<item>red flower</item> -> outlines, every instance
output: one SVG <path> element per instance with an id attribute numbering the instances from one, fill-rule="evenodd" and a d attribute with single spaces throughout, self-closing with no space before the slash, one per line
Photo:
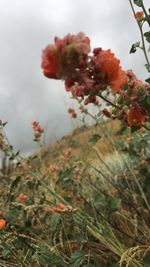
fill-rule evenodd
<path id="1" fill-rule="evenodd" d="M 127 84 L 127 77 L 125 72 L 121 69 L 120 68 L 118 75 L 118 77 L 114 80 L 112 81 L 110 85 L 111 85 L 112 91 L 117 93 L 118 92 L 120 91 L 121 87 L 125 84 Z"/>
<path id="2" fill-rule="evenodd" d="M 71 42 L 72 46 L 77 53 L 82 54 L 88 54 L 90 51 L 91 50 L 90 45 L 90 40 L 87 36 L 86 37 L 84 33 L 80 32 L 76 35 L 74 35 L 72 36 L 72 40 Z"/>
<path id="3" fill-rule="evenodd" d="M 42 62 L 41 66 L 43 70 L 44 75 L 49 78 L 58 79 L 58 75 L 60 70 L 60 63 L 58 53 L 56 48 L 55 45 L 48 45 L 43 51 L 42 58 Z"/>
<path id="4" fill-rule="evenodd" d="M 47 213 L 52 212 L 53 211 L 52 207 L 48 206 L 44 207 L 43 206 L 43 211 Z"/>
<path id="5" fill-rule="evenodd" d="M 113 92 L 119 92 L 121 88 L 121 86 L 127 83 L 127 78 L 126 73 L 122 70 L 120 66 L 120 62 L 111 51 L 112 50 L 105 50 L 107 51 L 102 50 L 100 51 L 99 49 L 98 56 L 98 60 L 100 64 L 100 71 L 104 74 L 104 78 L 108 84 L 109 85 L 111 86 Z"/>
<path id="6" fill-rule="evenodd" d="M 120 65 L 120 61 L 116 58 L 115 57 L 113 53 L 112 54 L 111 50 L 101 50 L 101 51 L 98 55 L 98 61 L 100 62 L 101 66 L 101 70 L 104 74 L 108 82 L 112 82 L 111 81 L 116 79 L 118 76 L 120 68 L 119 63 Z"/>
<path id="7" fill-rule="evenodd" d="M 129 126 L 134 126 L 138 127 L 142 125 L 143 121 L 144 123 L 146 119 L 146 116 L 145 111 L 141 108 L 136 107 L 132 107 L 129 111 L 128 115 L 128 119 L 127 119 Z"/>
<path id="8" fill-rule="evenodd" d="M 135 18 L 138 22 L 139 21 L 143 18 L 143 11 L 138 11 L 140 12 L 136 12 L 135 14 Z"/>

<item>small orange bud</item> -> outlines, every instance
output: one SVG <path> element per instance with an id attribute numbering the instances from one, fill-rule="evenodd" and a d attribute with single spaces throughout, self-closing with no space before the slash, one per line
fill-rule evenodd
<path id="1" fill-rule="evenodd" d="M 58 202 L 58 207 L 62 209 L 65 209 L 66 207 L 61 201 L 59 204 Z"/>
<path id="2" fill-rule="evenodd" d="M 5 228 L 7 223 L 5 219 L 0 219 L 0 229 L 1 229 Z"/>
<path id="3" fill-rule="evenodd" d="M 22 194 L 19 194 L 17 198 L 21 201 L 24 201 L 28 199 L 28 196 L 24 194 L 20 193 Z"/>
<path id="4" fill-rule="evenodd" d="M 77 117 L 77 113 L 74 111 L 73 113 L 72 111 L 72 115 L 71 113 L 72 118 L 76 118 Z"/>
<path id="5" fill-rule="evenodd" d="M 79 108 L 81 113 L 85 112 L 84 111 L 84 107 L 83 106 L 79 106 L 81 107 Z"/>
<path id="6" fill-rule="evenodd" d="M 69 108 L 68 111 L 69 115 L 70 114 L 75 111 L 71 108 Z"/>
<path id="7" fill-rule="evenodd" d="M 140 12 L 136 12 L 135 14 L 135 18 L 138 22 L 139 21 L 143 18 L 143 11 L 138 11 Z"/>
<path id="8" fill-rule="evenodd" d="M 32 170 L 33 168 L 32 164 L 31 166 L 30 164 L 28 167 L 29 170 Z"/>
<path id="9" fill-rule="evenodd" d="M 62 211 L 62 209 L 58 207 L 56 207 L 55 209 L 54 207 L 54 212 L 59 213 L 63 212 Z"/>
<path id="10" fill-rule="evenodd" d="M 114 187 L 111 191 L 111 195 L 114 196 L 116 196 L 118 194 L 118 190 L 115 188 Z"/>

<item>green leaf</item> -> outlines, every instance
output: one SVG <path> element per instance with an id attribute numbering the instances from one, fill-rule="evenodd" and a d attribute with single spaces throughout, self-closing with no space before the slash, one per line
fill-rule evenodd
<path id="1" fill-rule="evenodd" d="M 79 250 L 80 251 L 75 251 L 75 253 L 73 253 L 70 260 L 70 264 L 69 267 L 80 267 L 81 265 L 84 261 L 85 257 L 84 258 L 84 253 L 83 252 Z"/>
<path id="2" fill-rule="evenodd" d="M 89 265 L 85 265 L 82 267 L 96 267 L 96 266 L 92 264 L 87 264 Z M 101 267 L 100 264 L 99 267 Z"/>
<path id="3" fill-rule="evenodd" d="M 132 44 L 130 51 L 130 55 L 131 53 L 135 53 L 136 51 L 136 47 L 137 49 L 140 45 L 140 42 L 135 42 L 137 43 Z"/>
<path id="4" fill-rule="evenodd" d="M 143 1 L 141 0 L 134 0 L 134 4 L 138 6 L 138 7 L 142 7 L 143 3 Z"/>
<path id="5" fill-rule="evenodd" d="M 150 105 L 150 96 L 147 96 L 146 100 L 148 105 Z"/>
<path id="6" fill-rule="evenodd" d="M 119 267 L 118 263 L 111 263 L 111 264 L 106 267 Z"/>
<path id="7" fill-rule="evenodd" d="M 10 254 L 10 249 L 9 248 L 4 246 L 2 252 L 2 257 L 5 259 L 9 258 L 9 257 L 11 253 Z"/>
<path id="8" fill-rule="evenodd" d="M 145 66 L 148 72 L 150 72 L 150 65 L 149 64 L 145 64 Z"/>
<path id="9" fill-rule="evenodd" d="M 34 255 L 32 258 L 32 259 L 38 261 L 36 262 L 40 263 L 40 266 L 48 266 L 49 262 L 50 264 L 51 259 L 51 255 L 49 252 L 49 255 L 47 254 Z"/>
<path id="10" fill-rule="evenodd" d="M 101 193 L 96 193 L 94 197 L 94 206 L 95 208 L 99 208 L 102 207 L 105 202 L 105 198 L 103 194 Z"/>
<path id="11" fill-rule="evenodd" d="M 148 43 L 150 43 L 150 30 L 149 32 L 145 32 L 144 35 Z"/>
<path id="12" fill-rule="evenodd" d="M 48 266 L 57 267 L 65 267 L 66 265 L 65 263 L 64 265 L 63 258 L 61 256 L 54 254 L 54 252 L 52 253 L 47 247 L 43 247 L 43 246 L 39 248 L 32 257 L 32 260 L 36 261 L 37 263 L 38 261 L 38 267 L 40 263 L 40 266 L 45 267 L 50 267 Z"/>
<path id="13" fill-rule="evenodd" d="M 7 125 L 8 122 L 7 121 L 3 123 L 2 124 L 4 128 L 6 124 Z"/>
<path id="14" fill-rule="evenodd" d="M 59 177 L 57 183 L 58 187 L 59 185 L 60 187 L 65 189 L 66 188 L 70 188 L 68 187 L 72 186 L 72 178 L 71 180 L 73 173 L 73 168 L 68 168 L 64 170 L 59 173 Z"/>
<path id="15" fill-rule="evenodd" d="M 13 243 L 17 249 L 23 249 L 24 248 L 29 249 L 30 245 L 28 244 L 26 239 L 24 237 L 20 237 L 20 236 L 16 238 Z"/>
<path id="16" fill-rule="evenodd" d="M 150 77 L 145 80 L 145 81 L 150 84 Z"/>
<path id="17" fill-rule="evenodd" d="M 89 141 L 93 144 L 96 144 L 101 138 L 101 136 L 97 134 L 96 134 L 92 135 L 92 136 Z"/>
<path id="18" fill-rule="evenodd" d="M 52 233 L 53 232 L 56 230 L 56 229 L 60 221 L 61 217 L 61 215 L 57 213 L 54 213 L 51 217 L 50 224 Z"/>
<path id="19" fill-rule="evenodd" d="M 148 256 L 147 254 L 144 258 L 144 267 L 149 267 L 150 265 L 150 253 Z"/>
<path id="20" fill-rule="evenodd" d="M 7 196 L 7 198 L 5 204 L 5 205 L 10 202 L 12 202 L 14 198 L 14 194 L 10 192 Z"/>
<path id="21" fill-rule="evenodd" d="M 16 188 L 19 183 L 21 179 L 21 176 L 17 176 L 16 178 L 12 183 L 10 188 L 12 188 L 10 189 Z"/>
<path id="22" fill-rule="evenodd" d="M 102 232 L 103 236 L 107 238 L 108 236 L 109 238 L 110 232 L 110 228 L 107 224 L 102 230 Z"/>
<path id="23" fill-rule="evenodd" d="M 116 197 L 117 198 L 113 198 L 108 201 L 108 205 L 110 212 L 112 212 L 116 211 L 119 207 L 121 203 L 121 199 Z"/>

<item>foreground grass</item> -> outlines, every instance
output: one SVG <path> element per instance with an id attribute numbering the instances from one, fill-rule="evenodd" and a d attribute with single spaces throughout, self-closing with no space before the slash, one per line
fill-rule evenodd
<path id="1" fill-rule="evenodd" d="M 77 267 L 115 267 L 120 266 L 149 267 L 150 242 L 149 183 L 149 173 L 148 144 L 139 149 L 138 144 L 145 138 L 140 134 L 133 137 L 127 132 L 120 137 L 120 124 L 106 122 L 96 127 L 80 128 L 54 145 L 42 150 L 28 159 L 22 161 L 13 173 L 1 176 L 1 218 L 5 218 L 8 222 L 7 226 L 0 230 L 0 266 L 24 266 Z M 126 146 L 122 145 L 121 139 L 126 142 Z M 125 153 L 120 152 L 121 147 Z"/>

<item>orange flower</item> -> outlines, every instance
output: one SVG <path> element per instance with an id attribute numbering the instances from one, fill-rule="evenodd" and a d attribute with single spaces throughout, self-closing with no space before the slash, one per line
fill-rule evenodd
<path id="1" fill-rule="evenodd" d="M 33 170 L 33 166 L 32 165 L 28 165 L 28 170 Z"/>
<path id="2" fill-rule="evenodd" d="M 135 18 L 138 22 L 139 21 L 143 18 L 143 11 L 138 11 L 140 12 L 136 12 L 135 14 Z"/>
<path id="3" fill-rule="evenodd" d="M 101 66 L 101 70 L 104 75 L 105 78 L 107 83 L 111 86 L 113 92 L 119 92 L 123 84 L 127 83 L 127 80 L 126 73 L 121 69 L 120 64 L 120 60 L 119 60 L 115 57 L 114 53 L 111 52 L 111 50 L 101 50 L 98 55 L 98 61 L 100 62 Z"/>
<path id="4" fill-rule="evenodd" d="M 111 193 L 112 196 L 116 196 L 118 194 L 118 190 L 116 188 L 112 188 Z"/>
<path id="5" fill-rule="evenodd" d="M 1 229 L 5 228 L 7 223 L 5 219 L 0 219 L 0 229 Z"/>
<path id="6" fill-rule="evenodd" d="M 98 61 L 100 62 L 101 66 L 101 70 L 104 74 L 105 75 L 108 82 L 112 82 L 111 81 L 116 79 L 118 76 L 118 75 L 120 68 L 120 61 L 115 57 L 114 53 L 111 52 L 111 50 L 101 50 L 101 51 L 98 55 Z"/>
<path id="7" fill-rule="evenodd" d="M 75 111 L 71 113 L 72 118 L 77 118 L 77 113 Z"/>
<path id="8" fill-rule="evenodd" d="M 114 80 L 111 82 L 111 85 L 112 91 L 116 93 L 119 92 L 122 86 L 127 83 L 127 77 L 125 72 L 121 69 L 120 68 L 118 75 L 118 77 Z"/>
<path id="9" fill-rule="evenodd" d="M 17 198 L 19 199 L 17 200 L 24 201 L 28 199 L 28 196 L 24 194 L 20 193 L 22 194 L 19 194 Z"/>
<path id="10" fill-rule="evenodd" d="M 49 171 L 52 172 L 56 172 L 60 171 L 59 165 L 58 167 L 56 164 L 50 164 L 48 168 Z"/>
<path id="11" fill-rule="evenodd" d="M 65 209 L 66 207 L 64 203 L 60 202 L 59 204 L 58 202 L 58 207 L 62 209 Z"/>
<path id="12" fill-rule="evenodd" d="M 49 206 L 45 207 L 43 209 L 44 212 L 48 213 L 53 211 L 53 209 Z"/>
<path id="13" fill-rule="evenodd" d="M 63 150 L 63 154 L 66 158 L 67 157 L 71 156 L 72 150 L 73 149 L 70 148 Z"/>
<path id="14" fill-rule="evenodd" d="M 74 109 L 70 108 L 69 107 L 68 112 L 71 116 L 72 118 L 76 118 L 77 116 L 77 114 Z"/>
<path id="15" fill-rule="evenodd" d="M 58 207 L 55 207 L 54 210 L 54 212 L 59 213 L 63 212 L 62 211 L 62 209 Z"/>
<path id="16" fill-rule="evenodd" d="M 144 121 L 145 123 L 146 118 L 145 111 L 142 109 L 135 107 L 134 107 L 130 109 L 128 115 L 128 122 L 129 126 L 137 126 L 137 127 L 141 126 Z"/>
<path id="17" fill-rule="evenodd" d="M 60 70 L 60 65 L 58 53 L 57 48 L 56 49 L 55 45 L 48 45 L 43 51 L 42 58 L 42 62 L 41 66 L 43 70 L 44 75 L 49 78 L 57 79 L 58 74 Z"/>
<path id="18" fill-rule="evenodd" d="M 61 202 L 59 202 L 57 206 L 57 207 L 54 208 L 54 212 L 59 213 L 61 213 L 67 210 L 68 210 L 67 206 L 65 206 L 65 204 Z"/>

